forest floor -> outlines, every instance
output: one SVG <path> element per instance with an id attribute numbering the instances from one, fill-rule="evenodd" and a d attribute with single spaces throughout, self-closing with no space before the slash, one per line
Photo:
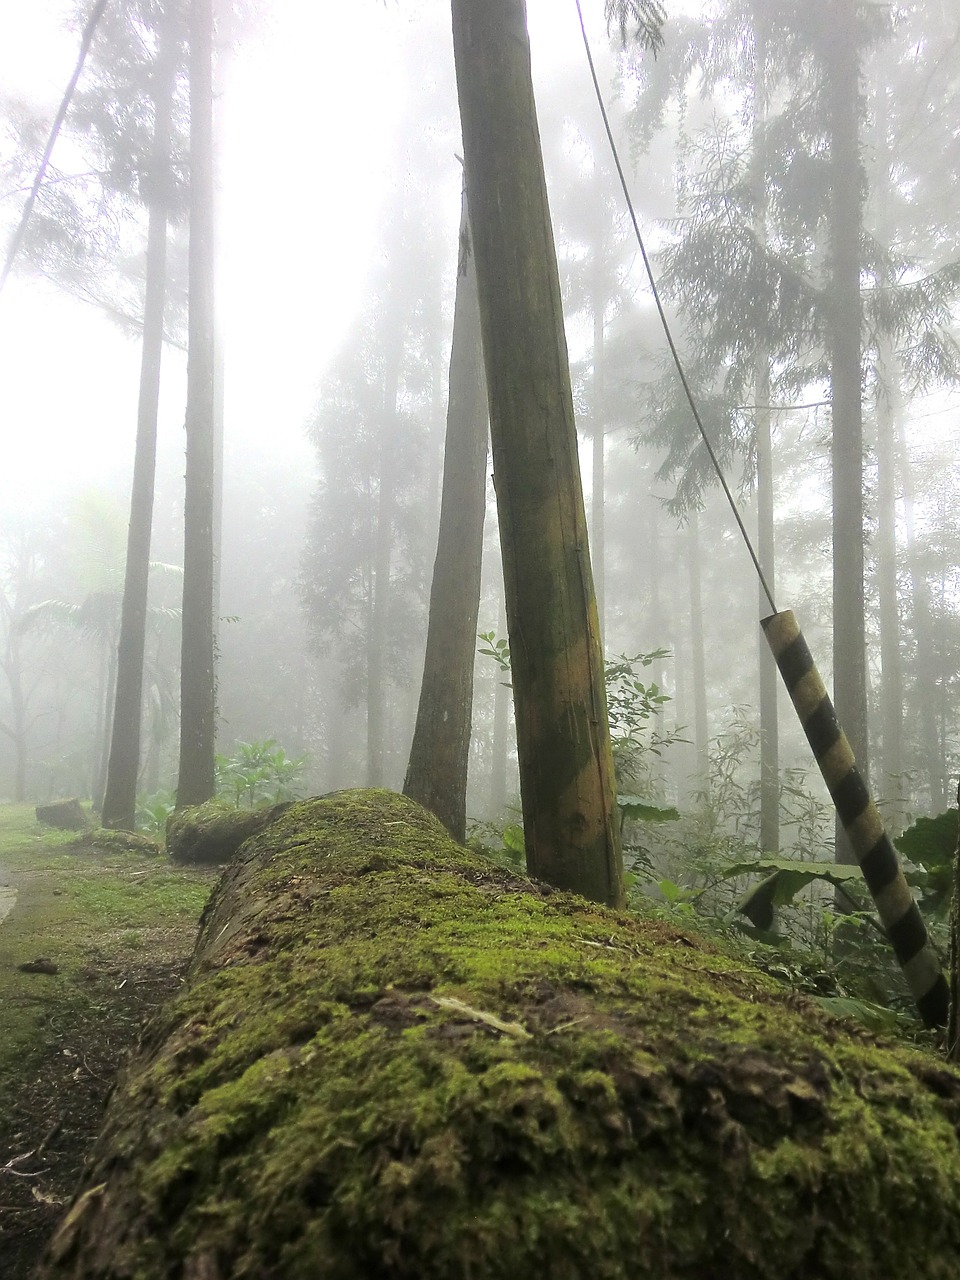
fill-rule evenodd
<path id="1" fill-rule="evenodd" d="M 216 870 L 172 867 L 165 857 L 114 851 L 78 843 L 75 835 L 39 826 L 29 806 L 0 806 L 0 893 L 6 906 L 15 892 L 13 907 L 0 922 L 0 1274 L 6 1280 L 27 1280 L 74 1191 L 102 1119 L 105 1103 L 118 1069 L 149 1016 L 178 988 L 195 939 L 199 913 L 218 874 Z"/>

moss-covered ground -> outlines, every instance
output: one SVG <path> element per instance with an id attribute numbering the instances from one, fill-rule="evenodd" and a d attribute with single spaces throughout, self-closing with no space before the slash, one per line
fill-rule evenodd
<path id="1" fill-rule="evenodd" d="M 201 1277 L 205 1280 L 481 1280 L 530 1276 L 564 1280 L 876 1280 L 908 1270 L 918 1280 L 955 1278 L 960 1254 L 960 1077 L 927 1053 L 898 1048 L 826 1015 L 699 937 L 535 886 L 452 844 L 435 821 L 411 803 L 384 792 L 355 792 L 295 805 L 243 849 L 210 902 L 185 989 L 152 1026 L 112 1105 L 83 1193 L 56 1238 L 48 1277 Z"/>
<path id="2" fill-rule="evenodd" d="M 12 911 L 0 924 L 0 1274 L 6 1280 L 27 1277 L 52 1227 L 75 1188 L 85 1158 L 101 1124 L 104 1102 L 119 1063 L 135 1042 L 144 1020 L 180 986 L 183 968 L 195 940 L 197 920 L 216 873 L 175 870 L 147 844 L 132 850 L 92 832 L 81 845 L 76 834 L 38 825 L 31 806 L 0 806 L 0 893 L 16 895 Z M 27 972 L 18 967 L 39 960 L 56 972 Z"/>

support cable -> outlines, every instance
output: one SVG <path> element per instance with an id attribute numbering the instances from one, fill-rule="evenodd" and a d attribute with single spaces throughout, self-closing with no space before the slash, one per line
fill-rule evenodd
<path id="1" fill-rule="evenodd" d="M 606 134 L 641 255 L 652 294 L 679 378 L 695 422 L 752 561 L 761 585 L 773 613 L 778 612 L 774 597 L 765 577 L 757 555 L 705 427 L 681 360 L 662 301 L 640 228 L 639 223 L 605 105 L 584 21 L 580 0 L 575 0 L 585 50 L 596 96 Z"/>
<path id="2" fill-rule="evenodd" d="M 77 62 L 64 94 L 54 121 L 35 177 L 21 215 L 20 221 L 11 239 L 0 278 L 0 292 L 5 285 L 16 257 L 21 247 L 28 222 L 45 175 L 58 136 L 83 69 L 94 34 L 109 0 L 96 0 L 83 31 Z"/>

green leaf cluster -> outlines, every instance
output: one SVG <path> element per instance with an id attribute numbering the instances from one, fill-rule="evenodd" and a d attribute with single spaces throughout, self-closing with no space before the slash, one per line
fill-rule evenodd
<path id="1" fill-rule="evenodd" d="M 301 794 L 299 790 L 308 756 L 289 757 L 284 748 L 271 738 L 260 742 L 238 744 L 229 756 L 217 755 L 216 760 L 217 798 L 228 799 L 239 808 L 296 799 Z"/>

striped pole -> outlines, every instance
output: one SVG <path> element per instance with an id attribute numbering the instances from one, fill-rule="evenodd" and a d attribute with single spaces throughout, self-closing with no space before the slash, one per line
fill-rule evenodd
<path id="1" fill-rule="evenodd" d="M 949 996 L 947 984 L 892 844 L 882 825 L 879 813 L 856 766 L 855 759 L 792 610 L 786 610 L 762 620 L 761 625 L 876 906 L 882 924 L 888 936 L 925 1025 L 938 1028 L 947 1024 Z"/>

